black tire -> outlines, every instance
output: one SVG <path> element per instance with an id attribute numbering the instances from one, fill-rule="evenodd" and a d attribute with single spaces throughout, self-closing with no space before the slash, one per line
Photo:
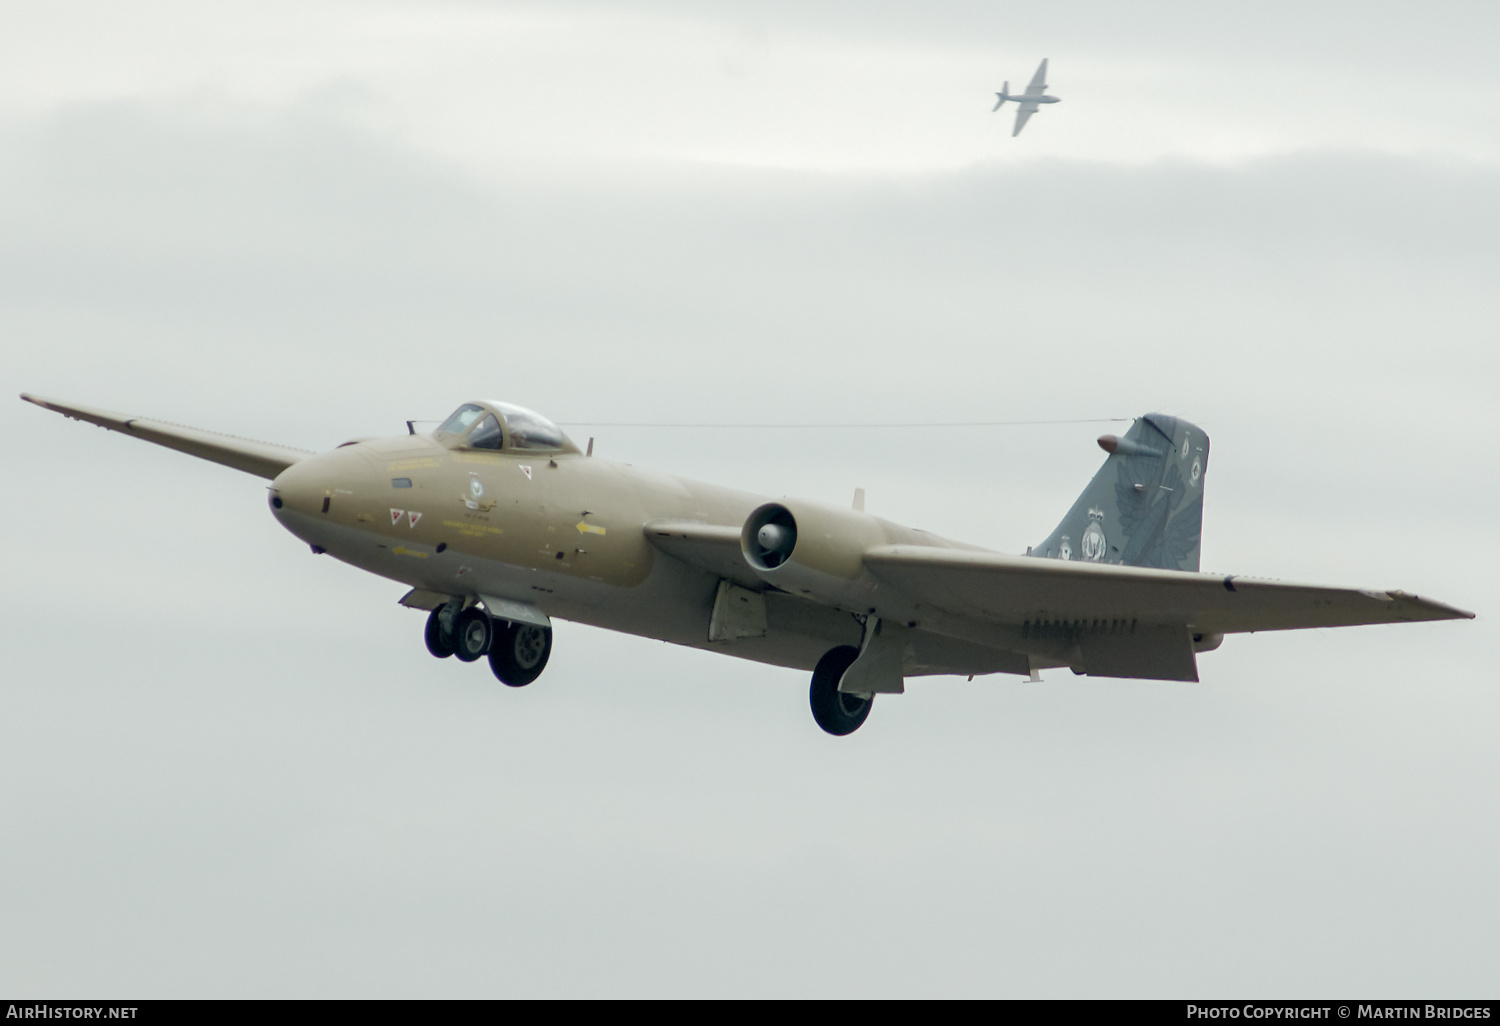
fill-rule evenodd
<path id="1" fill-rule="evenodd" d="M 425 630 L 425 640 L 428 651 L 436 658 L 446 658 L 453 655 L 455 650 L 455 640 L 452 630 L 444 628 L 440 615 L 445 607 L 441 607 L 433 610 L 428 619 Z"/>
<path id="2" fill-rule="evenodd" d="M 489 648 L 493 632 L 492 622 L 487 612 L 479 607 L 471 607 L 458 615 L 454 622 L 454 655 L 461 661 L 472 662 L 482 657 Z"/>
<path id="3" fill-rule="evenodd" d="M 492 671 L 501 682 L 511 687 L 522 687 L 536 680 L 546 667 L 550 654 L 553 633 L 550 629 L 519 623 L 511 623 L 497 631 L 489 655 Z"/>
<path id="4" fill-rule="evenodd" d="M 837 736 L 845 736 L 858 729 L 865 721 L 873 704 L 873 696 L 862 698 L 838 691 L 838 684 L 841 677 L 858 656 L 858 649 L 851 646 L 841 646 L 831 650 L 820 659 L 814 671 L 810 691 L 810 704 L 813 716 L 819 727 L 828 733 Z"/>

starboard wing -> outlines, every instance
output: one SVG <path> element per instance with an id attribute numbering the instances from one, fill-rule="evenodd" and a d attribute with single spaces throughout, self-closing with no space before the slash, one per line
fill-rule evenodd
<path id="1" fill-rule="evenodd" d="M 875 548 L 865 554 L 864 563 L 875 576 L 922 603 L 959 617 L 1009 625 L 1129 620 L 1152 625 L 1184 625 L 1208 634 L 1470 618 L 1475 614 L 1405 592 L 1323 587 L 1209 574 L 1087 563 L 973 551 L 897 545 Z"/>
<path id="2" fill-rule="evenodd" d="M 71 418 L 86 422 L 268 479 L 273 479 L 289 466 L 313 454 L 304 450 L 261 442 L 80 405 L 70 404 L 22 393 L 21 399 Z"/>
<path id="3" fill-rule="evenodd" d="M 1044 95 L 1047 87 L 1046 78 L 1048 59 L 1044 58 L 1026 89 L 1025 95 L 1029 97 L 1039 97 Z"/>

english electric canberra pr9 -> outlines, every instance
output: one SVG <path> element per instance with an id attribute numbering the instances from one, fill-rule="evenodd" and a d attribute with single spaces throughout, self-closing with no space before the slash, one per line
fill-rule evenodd
<path id="1" fill-rule="evenodd" d="M 1060 667 L 1095 676 L 1196 681 L 1196 656 L 1239 632 L 1463 618 L 1474 614 L 1404 592 L 1308 586 L 1197 572 L 1209 439 L 1195 424 L 1158 413 L 1139 417 L 1123 437 L 1102 436 L 1105 464 L 1048 538 L 1023 556 L 1005 555 L 898 525 L 863 512 L 860 492 L 852 509 L 795 499 L 774 500 L 593 458 L 537 413 L 502 402 L 466 402 L 432 433 L 352 441 L 321 455 L 22 394 L 23 399 L 56 412 L 268 479 L 271 513 L 314 551 L 408 586 L 401 604 L 428 612 L 425 634 L 432 655 L 472 662 L 486 656 L 498 680 L 515 688 L 535 681 L 549 660 L 554 617 L 812 672 L 810 702 L 815 722 L 829 734 L 848 735 L 863 724 L 877 695 L 903 692 L 908 676 L 1006 674 L 1037 678 L 1042 669 Z"/>

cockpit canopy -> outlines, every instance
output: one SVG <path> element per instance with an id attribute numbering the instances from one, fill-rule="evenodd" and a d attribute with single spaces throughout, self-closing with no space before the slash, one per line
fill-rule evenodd
<path id="1" fill-rule="evenodd" d="M 535 451 L 578 452 L 577 448 L 556 425 L 535 412 L 507 403 L 488 401 L 466 403 L 457 409 L 433 434 L 436 439 L 448 446 L 482 450 L 531 452 Z"/>

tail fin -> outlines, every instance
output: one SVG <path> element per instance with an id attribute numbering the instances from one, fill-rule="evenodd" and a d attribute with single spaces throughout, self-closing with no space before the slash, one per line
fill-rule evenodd
<path id="1" fill-rule="evenodd" d="M 1199 570 L 1204 485 L 1210 442 L 1203 430 L 1186 421 L 1161 414 L 1149 414 L 1137 419 L 1122 439 L 1107 434 L 1098 441 L 1110 456 L 1049 538 L 1029 552 L 1035 556 L 1193 571 Z"/>
<path id="2" fill-rule="evenodd" d="M 991 112 L 998 111 L 1003 104 L 1010 98 L 1008 95 L 1008 79 L 1003 85 L 1001 91 L 997 94 L 997 101 L 995 106 Z"/>

